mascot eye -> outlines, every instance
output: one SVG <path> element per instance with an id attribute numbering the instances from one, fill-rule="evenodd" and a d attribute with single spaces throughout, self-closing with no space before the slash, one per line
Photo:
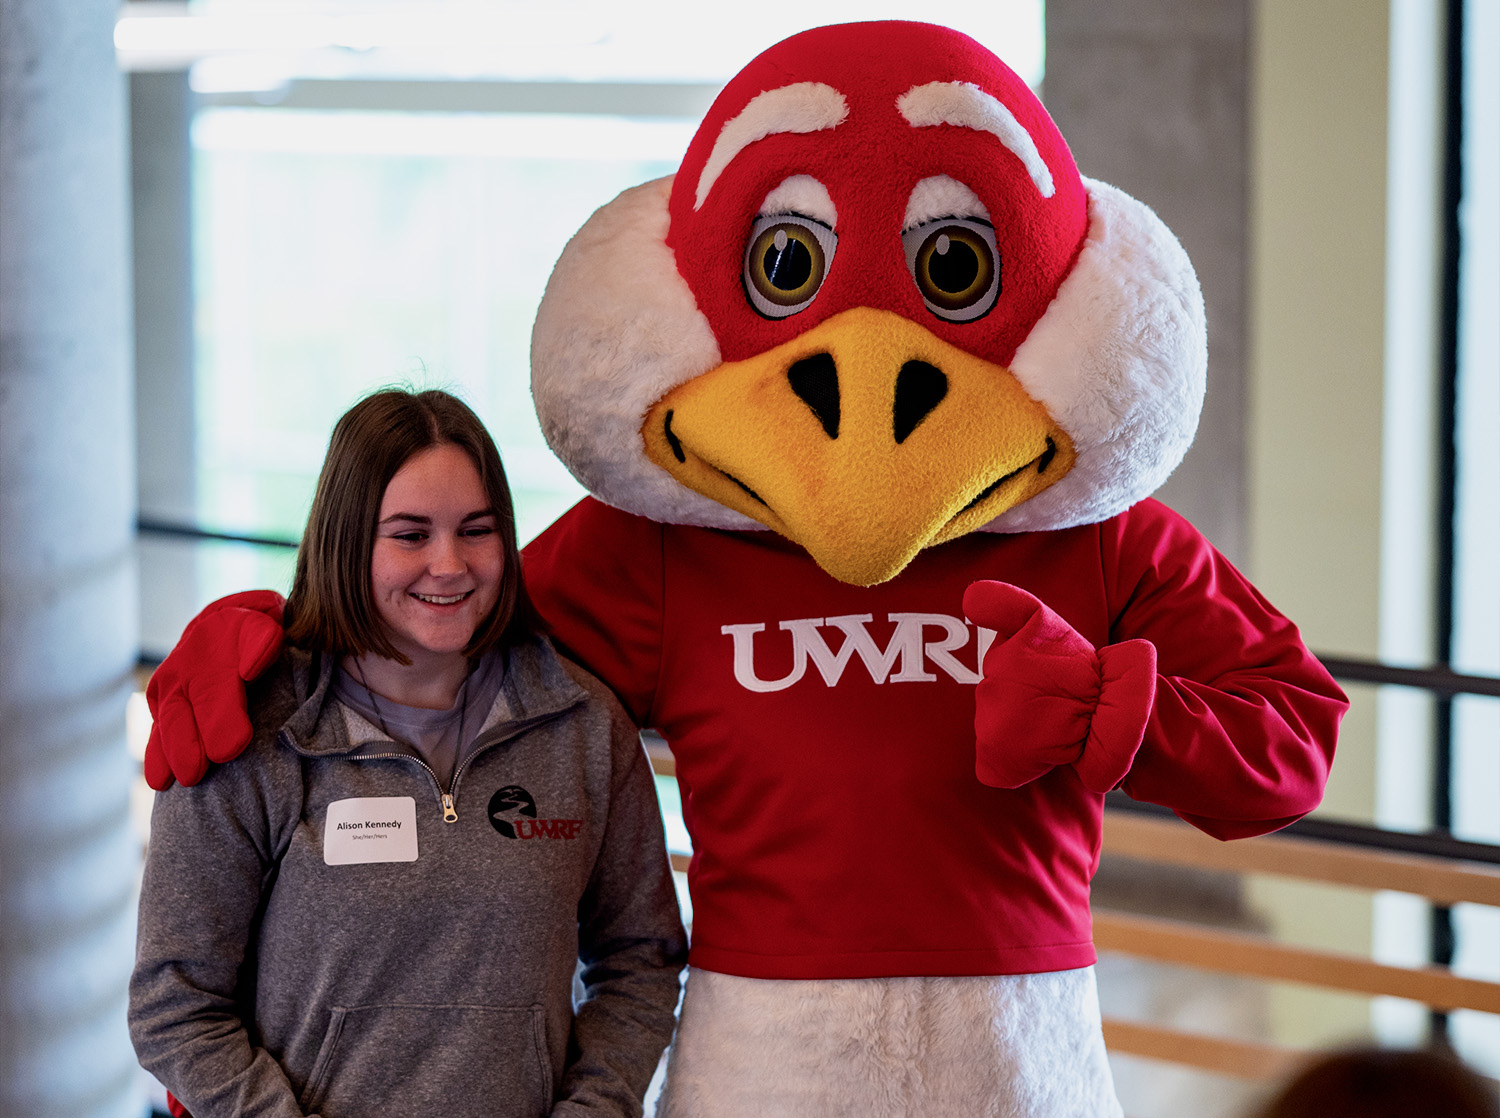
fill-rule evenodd
<path id="1" fill-rule="evenodd" d="M 902 236 L 909 269 L 928 309 L 947 321 L 966 322 L 980 318 L 994 306 L 1000 290 L 1000 262 L 993 228 L 984 221 L 949 217 L 928 222 L 903 232 Z"/>
<path id="2" fill-rule="evenodd" d="M 764 316 L 772 318 L 788 317 L 804 309 L 811 303 L 828 272 L 837 240 L 832 230 L 817 221 L 797 215 L 781 214 L 757 218 L 752 228 L 745 257 L 743 278 L 746 292 L 753 307 Z"/>

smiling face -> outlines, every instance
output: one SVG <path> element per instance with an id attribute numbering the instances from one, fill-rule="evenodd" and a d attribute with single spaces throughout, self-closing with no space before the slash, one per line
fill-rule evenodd
<path id="1" fill-rule="evenodd" d="M 378 617 L 393 647 L 417 666 L 433 667 L 461 662 L 477 628 L 495 610 L 505 564 L 496 518 L 476 467 L 466 452 L 453 444 L 440 444 L 411 456 L 390 480 L 382 498 L 371 559 L 371 589 Z"/>

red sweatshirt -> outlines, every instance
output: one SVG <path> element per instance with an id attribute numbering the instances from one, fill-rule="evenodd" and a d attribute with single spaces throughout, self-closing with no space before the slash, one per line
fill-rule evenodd
<path id="1" fill-rule="evenodd" d="M 1262 833 L 1292 821 L 1319 803 L 1345 699 L 1287 621 L 1183 519 L 1150 499 L 1101 524 L 1014 536 L 978 532 L 921 552 L 898 577 L 872 588 L 849 586 L 825 574 L 795 545 L 769 531 L 732 532 L 655 523 L 585 498 L 524 550 L 528 588 L 559 642 L 614 689 L 640 724 L 658 728 L 672 746 L 694 851 L 689 877 L 694 909 L 692 965 L 751 978 L 813 978 L 1024 973 L 1081 967 L 1094 962 L 1088 896 L 1099 853 L 1102 801 L 1065 765 L 1014 791 L 987 787 L 975 775 L 974 687 L 990 633 L 965 621 L 960 599 L 969 583 L 989 578 L 1021 586 L 1045 602 L 1096 647 L 1144 637 L 1157 651 L 1157 691 L 1143 739 L 1122 787 L 1135 798 L 1169 806 L 1208 833 L 1227 838 Z"/>

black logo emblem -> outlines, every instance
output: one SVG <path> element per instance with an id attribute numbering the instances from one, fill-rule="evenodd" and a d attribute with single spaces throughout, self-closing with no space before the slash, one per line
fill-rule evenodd
<path id="1" fill-rule="evenodd" d="M 526 790 L 516 785 L 504 786 L 496 791 L 489 801 L 488 812 L 491 823 L 500 834 L 510 838 L 518 838 L 514 824 L 503 817 L 506 813 L 519 811 L 520 815 L 535 819 L 537 812 L 534 797 Z"/>

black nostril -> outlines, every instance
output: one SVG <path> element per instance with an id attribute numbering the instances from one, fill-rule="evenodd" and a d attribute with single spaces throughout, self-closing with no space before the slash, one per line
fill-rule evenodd
<path id="1" fill-rule="evenodd" d="M 787 377 L 793 390 L 812 410 L 830 438 L 838 438 L 840 419 L 840 396 L 836 365 L 829 353 L 818 353 L 795 362 L 788 370 Z"/>
<path id="2" fill-rule="evenodd" d="M 945 397 L 948 389 L 947 377 L 938 368 L 925 362 L 915 360 L 906 362 L 899 371 L 896 386 L 894 409 L 894 436 L 897 444 L 902 443 L 922 421 Z"/>

